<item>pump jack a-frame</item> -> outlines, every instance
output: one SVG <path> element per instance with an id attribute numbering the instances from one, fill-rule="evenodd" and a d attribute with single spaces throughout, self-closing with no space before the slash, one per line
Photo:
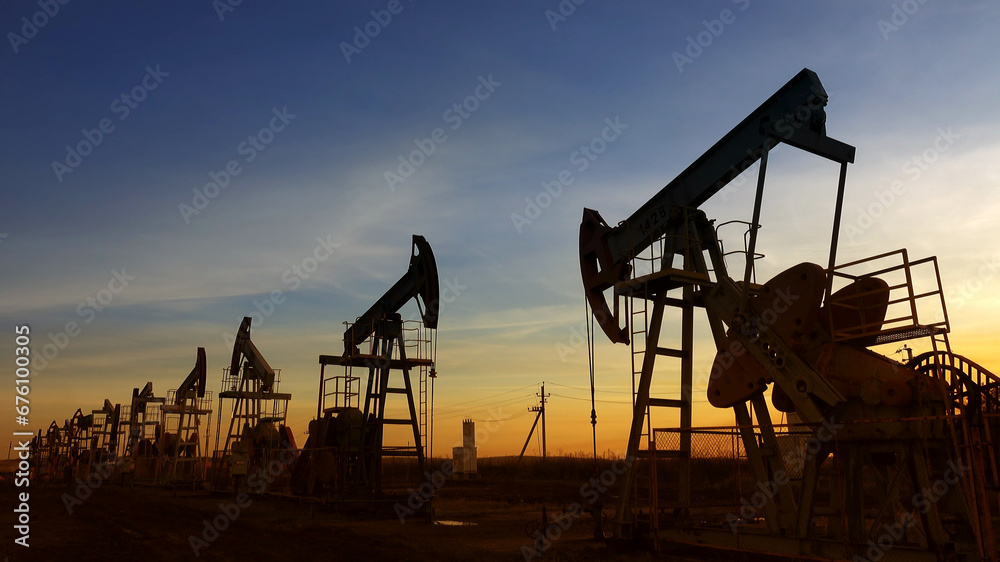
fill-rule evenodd
<path id="1" fill-rule="evenodd" d="M 360 495 L 379 495 L 383 494 L 382 463 L 385 457 L 407 457 L 416 459 L 419 473 L 423 475 L 428 418 L 426 407 L 428 382 L 435 377 L 433 335 L 438 323 L 439 289 L 437 266 L 430 246 L 422 236 L 413 235 L 410 262 L 406 273 L 377 301 L 343 333 L 344 351 L 342 355 L 320 355 L 319 360 L 321 367 L 317 418 L 310 423 L 308 440 L 293 474 L 293 485 L 299 494 L 344 497 Z M 384 443 L 386 426 L 398 426 L 410 429 L 411 443 L 390 445 Z M 398 312 L 411 300 L 417 300 L 422 322 L 409 329 Z M 405 417 L 386 417 L 388 397 L 397 395 L 405 400 Z M 359 403 L 361 396 L 360 377 L 354 374 L 354 367 L 368 372 L 363 405 Z M 419 394 L 416 400 L 410 373 L 415 369 L 419 372 Z M 329 366 L 343 367 L 343 371 L 326 372 Z"/>
<path id="2" fill-rule="evenodd" d="M 581 270 L 588 303 L 598 324 L 612 342 L 633 345 L 634 408 L 627 449 L 630 469 L 620 482 L 613 534 L 617 540 L 645 540 L 663 549 L 699 549 L 776 559 L 868 557 L 889 528 L 894 546 L 874 553 L 882 560 L 996 560 L 992 513 L 998 512 L 997 455 L 990 436 L 997 434 L 997 377 L 951 351 L 947 336 L 949 325 L 935 257 L 910 261 L 905 249 L 837 266 L 836 258 L 847 166 L 854 158 L 854 148 L 825 135 L 827 94 L 815 73 L 805 68 L 625 221 L 612 228 L 597 212 L 586 208 L 580 230 Z M 828 266 L 800 263 L 759 286 L 755 281 L 756 240 L 769 151 L 782 142 L 841 164 Z M 707 386 L 708 401 L 717 408 L 732 408 L 737 422 L 731 434 L 738 453 L 731 466 L 750 468 L 746 496 L 765 489 L 769 492 L 747 512 L 736 501 L 728 513 L 702 508 L 692 499 L 692 439 L 719 435 L 692 427 L 694 372 L 694 309 L 705 309 L 717 352 Z M 715 226 L 698 207 L 759 159 L 760 168 L 742 279 L 730 278 Z M 866 348 L 916 338 L 926 338 L 932 350 L 903 365 Z M 677 471 L 677 498 L 667 505 L 659 492 L 658 460 L 670 460 Z M 652 397 L 654 369 L 664 358 L 680 362 L 666 378 L 661 364 L 659 382 L 679 386 L 679 397 Z M 659 339 L 668 308 L 680 315 L 680 346 L 667 348 Z M 773 408 L 801 421 L 782 430 L 774 425 L 764 393 L 771 387 Z M 921 270 L 932 280 L 930 290 L 914 291 L 914 278 Z M 677 419 L 676 426 L 655 426 L 657 419 Z M 929 322 L 924 311 L 928 305 L 939 312 Z M 613 308 L 604 291 L 613 290 Z"/>
<path id="3" fill-rule="evenodd" d="M 121 414 L 120 430 L 123 435 L 118 441 L 124 449 L 121 455 L 123 459 L 119 471 L 124 481 L 164 485 L 189 484 L 196 486 L 203 483 L 206 476 L 200 429 L 208 428 L 211 422 L 211 392 L 206 390 L 207 359 L 205 349 L 198 347 L 195 366 L 178 387 L 169 391 L 166 397 L 155 397 L 151 381 L 141 389 L 135 387 L 130 405 Z"/>
<path id="4" fill-rule="evenodd" d="M 280 370 L 272 369 L 250 337 L 252 317 L 244 317 L 235 338 L 231 362 L 223 374 L 223 387 L 219 394 L 219 414 L 216 438 L 216 450 L 213 462 L 213 485 L 218 488 L 241 487 L 252 474 L 268 469 L 269 462 L 278 457 L 279 452 L 288 451 L 284 460 L 289 463 L 294 460 L 295 441 L 292 433 L 286 425 L 287 406 L 292 394 L 278 392 Z M 231 413 L 228 426 L 223 435 L 222 415 L 227 412 Z M 251 485 L 261 486 L 267 479 L 254 480 Z M 272 479 L 270 487 L 276 487 Z"/>

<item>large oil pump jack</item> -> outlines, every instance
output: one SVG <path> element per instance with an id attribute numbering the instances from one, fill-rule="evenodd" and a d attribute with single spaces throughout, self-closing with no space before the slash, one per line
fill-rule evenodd
<path id="1" fill-rule="evenodd" d="M 344 351 L 342 355 L 320 355 L 321 370 L 317 418 L 310 423 L 308 440 L 294 472 L 293 483 L 298 493 L 311 495 L 346 496 L 382 495 L 382 461 L 384 457 L 415 457 L 419 469 L 416 474 L 423 474 L 428 418 L 426 397 L 428 381 L 435 376 L 434 363 L 433 331 L 438 327 L 439 288 L 437 267 L 431 247 L 422 236 L 413 235 L 410 262 L 406 273 L 377 301 L 344 332 Z M 409 427 L 408 444 L 387 445 L 385 426 Z M 422 321 L 410 328 L 398 312 L 411 300 L 417 300 Z M 387 398 L 398 395 L 405 399 L 405 415 L 386 418 Z M 419 397 L 415 401 L 411 373 L 416 368 L 419 373 Z M 361 377 L 353 373 L 355 368 L 367 371 L 367 387 L 361 388 Z M 327 371 L 328 366 L 344 367 L 340 370 Z M 360 403 L 362 389 L 365 402 Z M 394 411 L 401 411 L 398 402 Z M 395 370 L 399 375 L 390 377 Z"/>
<path id="2" fill-rule="evenodd" d="M 205 467 L 201 444 L 202 426 L 207 429 L 211 424 L 212 402 L 211 391 L 206 390 L 207 363 L 205 348 L 197 348 L 196 363 L 193 369 L 177 388 L 168 391 L 166 400 L 161 406 L 163 427 L 157 445 L 161 458 L 161 471 L 157 478 L 159 484 L 172 484 L 183 482 L 196 485 L 205 481 Z"/>
<path id="3" fill-rule="evenodd" d="M 91 430 L 93 426 L 93 415 L 84 415 L 82 409 L 78 408 L 70 419 L 66 420 L 66 434 L 68 438 L 66 442 L 68 454 L 64 457 L 75 476 L 86 476 L 89 468 L 89 463 L 91 439 Z"/>
<path id="4" fill-rule="evenodd" d="M 580 231 L 581 268 L 587 301 L 595 319 L 611 342 L 632 344 L 634 400 L 627 452 L 629 470 L 620 481 L 614 538 L 645 540 L 660 548 L 709 548 L 749 556 L 824 559 L 941 560 L 996 560 L 992 513 L 997 512 L 997 459 L 991 436 L 997 434 L 997 377 L 950 350 L 947 312 L 935 257 L 911 261 L 905 249 L 837 266 L 836 257 L 847 165 L 854 160 L 855 148 L 825 135 L 827 94 L 815 73 L 805 68 L 626 220 L 612 227 L 595 211 L 585 208 Z M 828 266 L 805 263 L 794 266 L 761 285 L 755 283 L 756 242 L 769 151 L 784 143 L 841 164 Z M 709 435 L 692 426 L 696 308 L 704 308 L 717 351 L 705 392 L 712 407 L 734 409 L 733 465 L 749 473 L 749 482 L 734 474 L 735 495 L 728 509 L 713 510 L 692 501 L 692 441 Z M 742 279 L 731 279 L 716 227 L 698 207 L 759 160 L 753 219 L 748 223 Z M 932 350 L 903 364 L 868 348 L 921 338 Z M 667 458 L 677 475 L 677 498 L 661 498 L 658 461 Z M 680 319 L 680 344 L 671 348 L 659 341 L 667 309 Z M 764 393 L 770 389 L 773 409 L 789 414 L 789 426 L 774 425 Z M 667 385 L 679 387 L 679 397 L 650 396 Z M 930 280 L 929 289 L 913 289 L 919 276 Z M 660 360 L 679 362 L 667 370 Z"/>
<path id="5" fill-rule="evenodd" d="M 119 445 L 121 450 L 119 456 L 122 461 L 119 467 L 119 473 L 123 482 L 152 481 L 156 479 L 159 456 L 156 446 L 159 436 L 162 431 L 161 420 L 161 407 L 166 400 L 166 397 L 155 397 L 152 382 L 148 382 L 141 388 L 134 388 L 130 404 L 124 407 L 121 414 Z"/>
<path id="6" fill-rule="evenodd" d="M 31 479 L 43 480 L 55 478 L 58 474 L 58 470 L 61 460 L 60 456 L 61 444 L 65 438 L 62 429 L 54 419 L 43 435 L 41 428 L 32 440 L 32 458 L 36 460 L 32 465 Z"/>
<path id="7" fill-rule="evenodd" d="M 215 486 L 241 488 L 250 474 L 266 469 L 271 460 L 277 458 L 281 451 L 289 450 L 288 463 L 294 459 L 295 441 L 291 430 L 285 425 L 288 403 L 292 394 L 279 392 L 280 370 L 272 369 L 250 337 L 252 317 L 244 317 L 235 338 L 231 363 L 223 372 L 222 390 L 219 394 L 219 415 L 213 466 Z M 230 412 L 228 428 L 223 435 L 222 414 Z M 224 438 L 221 449 L 218 442 Z"/>
<path id="8" fill-rule="evenodd" d="M 106 398 L 102 408 L 93 410 L 91 415 L 90 442 L 86 455 L 81 457 L 80 471 L 87 476 L 97 469 L 103 471 L 109 466 L 114 466 L 117 456 L 118 443 L 121 408 L 120 404 L 113 404 Z"/>
<path id="9" fill-rule="evenodd" d="M 130 405 L 122 409 L 120 426 L 122 450 L 119 471 L 124 481 L 171 485 L 184 483 L 196 486 L 204 482 L 206 468 L 202 453 L 200 429 L 210 427 L 212 408 L 212 394 L 206 388 L 207 363 L 205 349 L 198 347 L 194 368 L 176 389 L 169 390 L 166 397 L 155 397 L 151 381 L 141 389 L 134 388 Z"/>

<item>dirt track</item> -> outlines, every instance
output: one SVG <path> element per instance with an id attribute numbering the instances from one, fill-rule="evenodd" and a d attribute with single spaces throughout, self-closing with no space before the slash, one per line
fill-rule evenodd
<path id="1" fill-rule="evenodd" d="M 535 545 L 524 530 L 529 522 L 540 519 L 541 505 L 533 502 L 544 496 L 548 509 L 557 512 L 565 497 L 572 501 L 573 486 L 532 482 L 520 484 L 480 482 L 452 482 L 442 488 L 436 503 L 436 520 L 471 523 L 475 525 L 432 525 L 416 515 L 402 524 L 393 517 L 377 519 L 271 497 L 254 498 L 215 538 L 200 545 L 198 560 L 297 560 L 320 556 L 335 560 L 525 560 L 522 547 L 530 550 Z M 31 487 L 31 529 L 29 550 L 14 544 L 16 533 L 11 525 L 5 525 L 0 553 L 12 560 L 180 560 L 196 558 L 190 537 L 213 538 L 213 532 L 204 533 L 205 522 L 221 516 L 220 504 L 229 504 L 234 498 L 198 492 L 139 487 L 131 491 L 115 485 L 103 485 L 69 514 L 61 498 L 66 488 L 56 484 Z M 601 542 L 592 540 L 592 519 L 587 515 L 573 521 L 539 560 L 613 560 Z M 8 481 L 2 488 L 5 510 L 11 514 L 15 490 Z"/>

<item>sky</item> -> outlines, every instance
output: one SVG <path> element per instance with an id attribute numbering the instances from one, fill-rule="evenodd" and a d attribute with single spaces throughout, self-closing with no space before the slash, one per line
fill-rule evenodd
<path id="1" fill-rule="evenodd" d="M 848 172 L 839 255 L 840 263 L 905 248 L 913 259 L 937 255 L 950 316 L 952 349 L 991 369 L 1000 370 L 995 319 L 1000 312 L 1000 254 L 996 237 L 1000 208 L 1000 113 L 996 108 L 999 8 L 995 1 L 939 0 L 816 2 L 744 0 L 633 2 L 590 0 L 431 3 L 409 0 L 274 3 L 251 0 L 83 3 L 6 1 L 0 9 L 0 100 L 0 326 L 8 409 L 14 406 L 15 327 L 30 326 L 30 430 L 112 403 L 128 403 L 132 389 L 152 380 L 157 396 L 177 387 L 192 369 L 197 347 L 207 348 L 209 388 L 217 393 L 240 319 L 255 313 L 252 338 L 292 395 L 288 421 L 301 445 L 316 408 L 320 354 L 341 354 L 343 330 L 406 271 L 412 234 L 425 235 L 436 256 L 443 292 L 436 361 L 434 454 L 439 457 L 461 441 L 461 420 L 477 421 L 479 456 L 516 454 L 527 439 L 542 382 L 547 383 L 547 451 L 566 454 L 592 450 L 583 289 L 579 274 L 578 230 L 583 208 L 597 209 L 612 225 L 626 218 L 802 68 L 815 70 L 829 94 L 827 134 L 858 148 Z M 770 157 L 758 245 L 760 281 L 799 262 L 828 260 L 838 165 L 782 145 Z M 631 388 L 629 349 L 596 334 L 597 450 L 621 453 L 627 441 Z M 695 425 L 732 425 L 733 413 L 708 406 L 704 393 L 714 351 L 703 318 L 699 317 L 695 362 Z M 716 221 L 751 220 L 756 166 L 701 207 Z M 666 396 L 677 387 L 666 375 L 654 382 L 654 395 Z M 3 435 L 19 430 L 10 409 L 0 420 Z M 741 231 L 723 232 L 727 248 L 742 244 Z"/>

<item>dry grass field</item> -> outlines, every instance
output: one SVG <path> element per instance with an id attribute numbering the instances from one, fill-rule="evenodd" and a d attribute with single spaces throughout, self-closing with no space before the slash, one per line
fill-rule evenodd
<path id="1" fill-rule="evenodd" d="M 34 483 L 30 488 L 30 549 L 15 545 L 16 532 L 11 524 L 5 524 L 0 552 L 11 560 L 137 560 L 148 562 L 163 560 L 291 560 L 320 558 L 334 560 L 617 560 L 654 559 L 643 553 L 619 553 L 608 550 L 603 541 L 593 539 L 593 517 L 587 512 L 564 516 L 555 539 L 537 556 L 535 540 L 527 534 L 540 526 L 543 505 L 553 523 L 565 507 L 574 503 L 589 506 L 580 489 L 593 473 L 593 460 L 578 458 L 527 459 L 519 465 L 509 458 L 481 459 L 478 479 L 449 478 L 437 491 L 434 502 L 434 524 L 419 514 L 406 517 L 402 524 L 389 501 L 377 508 L 302 501 L 273 495 L 251 496 L 236 515 L 231 494 L 137 486 L 133 489 L 106 482 L 68 511 L 64 494 L 75 492 L 62 482 Z M 16 489 L 8 475 L 0 488 L 7 520 L 12 521 Z M 609 518 L 614 508 L 605 496 L 604 516 Z M 205 530 L 214 520 L 216 529 Z M 602 469 L 611 465 L 603 460 Z"/>

